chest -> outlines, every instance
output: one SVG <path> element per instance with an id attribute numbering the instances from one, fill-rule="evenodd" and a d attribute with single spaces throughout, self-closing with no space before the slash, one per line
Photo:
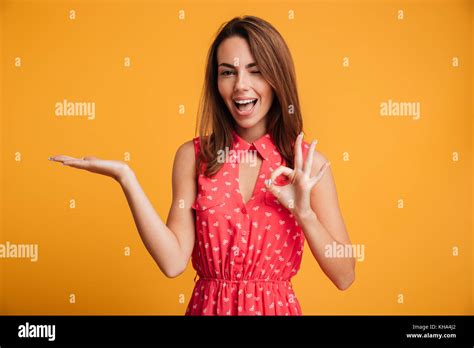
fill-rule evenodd
<path id="1" fill-rule="evenodd" d="M 239 190 L 241 193 L 243 200 L 245 204 L 254 196 L 255 192 L 255 188 L 261 171 L 262 165 L 262 160 L 258 155 L 255 161 L 242 162 L 238 164 L 238 174 L 237 172 L 239 186 Z"/>

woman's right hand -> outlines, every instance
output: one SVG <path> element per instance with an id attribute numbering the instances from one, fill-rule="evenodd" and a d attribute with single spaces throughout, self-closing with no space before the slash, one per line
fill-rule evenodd
<path id="1" fill-rule="evenodd" d="M 129 169 L 128 165 L 125 162 L 113 160 L 105 160 L 90 156 L 88 156 L 81 158 L 76 158 L 64 155 L 56 155 L 58 156 L 49 157 L 49 160 L 60 162 L 64 165 L 80 169 L 83 169 L 91 172 L 100 174 L 108 176 L 120 182 L 120 181 Z"/>

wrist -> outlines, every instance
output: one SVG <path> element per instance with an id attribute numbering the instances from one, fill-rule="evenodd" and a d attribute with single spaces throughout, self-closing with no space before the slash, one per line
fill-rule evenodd
<path id="1" fill-rule="evenodd" d="M 310 210 L 300 211 L 301 212 L 294 211 L 294 214 L 293 214 L 299 225 L 303 225 L 306 223 L 310 222 L 314 222 L 314 220 L 317 220 L 317 216 L 316 215 L 312 209 L 308 209 Z"/>
<path id="2" fill-rule="evenodd" d="M 134 176 L 134 173 L 132 169 L 125 163 L 124 163 L 118 174 L 116 179 L 122 186 L 126 184 L 129 180 L 131 178 Z"/>

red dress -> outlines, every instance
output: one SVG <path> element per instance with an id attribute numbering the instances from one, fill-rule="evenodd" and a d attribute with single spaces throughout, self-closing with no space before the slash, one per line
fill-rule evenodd
<path id="1" fill-rule="evenodd" d="M 233 148 L 237 157 L 229 156 L 220 169 L 211 179 L 202 174 L 198 175 L 198 191 L 196 199 L 192 206 L 196 214 L 196 237 L 192 257 L 192 264 L 199 277 L 184 315 L 302 315 L 301 308 L 292 288 L 290 280 L 299 270 L 304 246 L 304 233 L 289 210 L 279 203 L 272 193 L 267 191 L 264 182 L 277 167 L 286 164 L 268 133 L 250 144 L 233 131 Z M 259 175 L 251 199 L 245 204 L 239 189 L 239 159 L 243 152 L 236 150 L 255 150 L 262 159 Z M 303 160 L 305 158 L 310 144 L 303 141 Z M 197 157 L 199 150 L 199 136 L 193 139 Z M 287 178 L 282 175 L 277 179 L 277 184 L 288 183 Z"/>

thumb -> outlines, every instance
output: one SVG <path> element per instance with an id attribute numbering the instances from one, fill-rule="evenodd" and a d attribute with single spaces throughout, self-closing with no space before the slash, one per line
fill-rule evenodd
<path id="1" fill-rule="evenodd" d="M 276 185 L 275 186 L 271 178 L 269 178 L 264 181 L 266 189 L 274 195 L 274 196 L 278 197 L 278 195 L 280 192 L 280 191 Z"/>

